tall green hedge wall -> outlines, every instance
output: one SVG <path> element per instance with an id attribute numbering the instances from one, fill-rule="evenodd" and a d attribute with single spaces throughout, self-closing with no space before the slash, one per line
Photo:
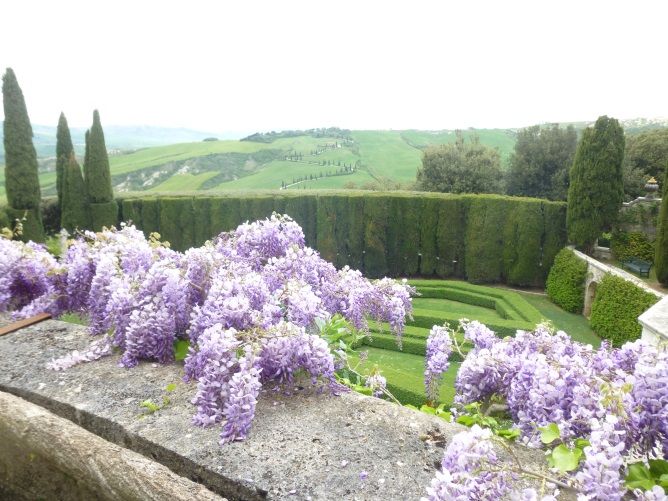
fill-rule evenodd
<path id="1" fill-rule="evenodd" d="M 518 285 L 543 285 L 556 254 L 566 243 L 565 220 L 566 204 L 535 199 L 506 197 L 493 195 L 453 195 L 405 193 L 316 192 L 309 194 L 292 194 L 288 193 L 134 198 L 119 199 L 121 221 L 131 220 L 146 233 L 157 232 L 176 249 L 183 250 L 202 243 L 221 232 L 233 229 L 241 223 L 267 217 L 274 211 L 288 214 L 303 227 L 307 243 L 339 267 L 346 265 L 360 269 L 368 276 L 432 276 L 465 278 L 473 282 L 502 282 Z"/>

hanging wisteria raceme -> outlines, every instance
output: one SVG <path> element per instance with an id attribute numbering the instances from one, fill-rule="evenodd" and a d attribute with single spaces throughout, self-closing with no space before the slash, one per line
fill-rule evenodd
<path id="1" fill-rule="evenodd" d="M 433 402 L 437 400 L 439 395 L 439 387 L 443 374 L 448 370 L 449 364 L 449 359 L 452 349 L 452 341 L 447 327 L 434 326 L 431 330 L 426 345 L 425 367 L 424 377 L 426 393 L 429 400 Z"/>
<path id="2" fill-rule="evenodd" d="M 613 350 L 606 342 L 598 349 L 574 341 L 563 332 L 552 332 L 548 326 L 540 325 L 532 332 L 518 331 L 514 338 L 497 339 L 482 323 L 463 321 L 464 338 L 474 345 L 462 363 L 457 374 L 455 403 L 462 404 L 480 402 L 486 407 L 492 402 L 504 402 L 524 444 L 537 447 L 541 445 L 540 428 L 556 422 L 563 442 L 571 446 L 578 437 L 591 442 L 584 449 L 585 459 L 568 484 L 578 491 L 580 500 L 621 499 L 627 491 L 622 483 L 628 463 L 643 458 L 668 457 L 668 349 L 665 345 L 653 346 L 639 340 Z M 444 367 L 444 362 L 439 352 L 448 357 L 452 346 L 440 340 L 441 333 L 450 331 L 435 326 L 429 339 L 425 385 L 430 388 L 434 378 L 429 364 Z M 456 477 L 457 470 L 443 467 L 429 490 L 431 499 L 450 499 L 449 494 L 439 498 L 434 492 L 470 492 L 471 485 Z M 487 481 L 482 467 L 476 479 L 493 492 L 497 489 L 497 479 Z M 635 492 L 637 499 L 662 499 L 660 491 Z M 534 499 L 531 491 L 513 494 L 518 499 Z"/>
<path id="3" fill-rule="evenodd" d="M 185 367 L 185 379 L 197 381 L 195 423 L 203 426 L 222 422 L 221 442 L 243 439 L 250 429 L 260 386 L 273 382 L 290 385 L 299 371 L 305 373 L 315 383 L 336 393 L 340 389 L 334 378 L 335 361 L 327 343 L 317 335 L 316 323 L 340 313 L 358 329 L 367 329 L 367 318 L 389 323 L 399 342 L 407 318 L 412 311 L 410 286 L 388 279 L 369 281 L 358 271 L 345 268 L 338 270 L 305 245 L 303 230 L 289 217 L 275 214 L 266 220 L 244 224 L 198 248 L 179 253 L 160 243 L 158 234 L 148 239 L 132 225 L 98 233 L 86 232 L 69 242 L 61 260 L 57 260 L 42 246 L 0 239 L 0 250 L 6 257 L 0 267 L 0 311 L 12 311 L 19 317 L 47 311 L 55 316 L 71 311 L 88 316 L 90 334 L 101 337 L 88 348 L 51 362 L 52 369 L 62 369 L 109 354 L 116 348 L 121 351 L 120 365 L 131 368 L 144 359 L 167 363 L 174 359 L 174 341 L 190 340 L 190 347 Z"/>

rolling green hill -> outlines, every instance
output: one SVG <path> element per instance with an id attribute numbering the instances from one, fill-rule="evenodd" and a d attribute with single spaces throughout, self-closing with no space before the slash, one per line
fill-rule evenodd
<path id="1" fill-rule="evenodd" d="M 106 143 L 112 152 L 110 159 L 114 189 L 119 192 L 144 191 L 171 193 L 185 191 L 212 190 L 295 189 L 322 189 L 363 188 L 369 184 L 390 182 L 409 187 L 415 180 L 424 149 L 430 146 L 455 142 L 456 135 L 454 130 L 431 131 L 411 130 L 366 130 L 350 131 L 335 128 L 256 134 L 243 140 L 198 141 L 147 147 L 123 155 L 122 150 L 139 145 L 149 145 L 180 138 L 195 139 L 207 134 L 183 129 L 137 128 L 111 128 L 105 130 L 111 140 Z M 47 127 L 35 126 L 35 141 L 40 157 L 40 179 L 43 196 L 55 195 L 55 164 L 52 157 L 55 152 L 55 131 Z M 465 139 L 477 134 L 481 143 L 497 149 L 505 167 L 514 148 L 517 129 L 468 129 L 463 132 Z M 664 122 L 639 119 L 623 122 L 629 133 L 661 126 Z M 4 201 L 4 169 L 0 169 L 0 202 Z M 84 145 L 76 139 L 82 131 L 72 129 L 78 153 Z M 573 123 L 578 129 L 590 125 L 585 122 Z"/>

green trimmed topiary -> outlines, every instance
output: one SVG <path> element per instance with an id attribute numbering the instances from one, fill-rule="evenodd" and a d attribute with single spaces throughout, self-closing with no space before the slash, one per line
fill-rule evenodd
<path id="1" fill-rule="evenodd" d="M 23 94 L 12 68 L 7 68 L 2 85 L 4 116 L 5 188 L 8 204 L 12 211 L 10 219 L 23 219 L 23 214 L 27 213 L 26 220 L 23 224 L 22 240 L 29 241 L 43 242 L 45 239 L 40 208 L 41 195 L 38 174 L 38 166 L 36 152 L 32 141 L 33 133 Z"/>
<path id="2" fill-rule="evenodd" d="M 307 243 L 340 268 L 347 265 L 373 276 L 454 276 L 478 282 L 502 282 L 533 285 L 542 285 L 557 249 L 565 245 L 565 204 L 561 203 L 490 195 L 463 195 L 396 193 L 330 192 L 302 194 L 282 192 L 271 194 L 207 195 L 200 197 L 127 198 L 120 201 L 123 217 L 134 221 L 145 233 L 159 232 L 179 249 L 191 242 L 198 246 L 222 232 L 235 229 L 239 224 L 257 217 L 267 217 L 274 211 L 288 214 L 302 226 Z M 192 233 L 184 238 L 179 232 Z"/>
<path id="3" fill-rule="evenodd" d="M 587 263 L 576 256 L 570 249 L 564 248 L 557 255 L 547 278 L 546 287 L 548 297 L 556 304 L 566 311 L 574 313 L 581 313 L 584 306 L 584 290 L 587 271 Z"/>
<path id="4" fill-rule="evenodd" d="M 466 255 L 465 253 L 467 279 L 473 283 L 484 283 L 501 282 L 504 276 L 503 271 L 504 227 L 509 217 L 510 210 L 513 205 L 513 201 L 505 197 L 491 197 L 471 199 L 466 232 Z"/>
<path id="5" fill-rule="evenodd" d="M 70 156 L 74 153 L 74 149 L 67 121 L 65 115 L 61 112 L 57 126 L 56 139 L 56 184 L 58 201 L 58 205 L 62 208 L 63 189 L 63 183 L 66 167 L 70 160 Z"/>
<path id="6" fill-rule="evenodd" d="M 113 195 L 108 155 L 105 142 L 104 134 L 100 120 L 99 112 L 95 110 L 93 116 L 93 124 L 90 130 L 86 146 L 87 154 L 85 160 L 85 180 L 88 197 L 90 204 L 104 204 L 113 201 Z M 93 218 L 93 225 L 96 226 L 96 220 Z"/>
<path id="7" fill-rule="evenodd" d="M 533 244 L 539 242 L 544 231 L 542 207 L 542 202 L 538 200 L 527 200 L 525 203 L 513 206 L 506 221 L 504 232 L 504 246 L 503 257 L 505 281 L 509 284 L 524 286 L 531 286 L 540 285 L 541 277 L 535 271 L 541 268 L 542 252 L 541 246 Z"/>
<path id="8" fill-rule="evenodd" d="M 615 346 L 620 346 L 626 342 L 635 340 L 640 337 L 642 329 L 637 320 L 638 316 L 648 309 L 660 299 L 656 296 L 644 290 L 620 277 L 608 274 L 603 279 L 597 288 L 597 292 L 592 307 L 590 324 L 595 333 L 602 338 L 609 340 Z"/>
<path id="9" fill-rule="evenodd" d="M 71 232 L 77 229 L 83 230 L 90 227 L 90 217 L 91 213 L 86 200 L 85 185 L 82 173 L 74 155 L 72 150 L 63 171 L 62 176 L 61 221 L 61 227 Z M 114 216 L 114 226 L 116 223 L 116 216 Z"/>
<path id="10" fill-rule="evenodd" d="M 366 198 L 364 205 L 364 266 L 363 270 L 365 275 L 374 278 L 378 278 L 387 275 L 388 271 L 388 267 L 386 251 L 387 237 L 387 230 L 389 215 L 389 202 L 388 197 L 380 195 L 374 195 Z"/>

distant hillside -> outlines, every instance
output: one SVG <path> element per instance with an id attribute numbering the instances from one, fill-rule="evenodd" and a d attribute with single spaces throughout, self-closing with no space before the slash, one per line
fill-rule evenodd
<path id="1" fill-rule="evenodd" d="M 220 137 L 213 133 L 180 128 L 170 128 L 147 126 L 104 126 L 105 139 L 108 149 L 113 150 L 125 151 L 148 147 L 196 141 L 200 141 L 208 137 Z M 38 157 L 47 158 L 55 155 L 56 137 L 56 126 L 33 125 L 34 143 Z M 71 128 L 72 139 L 78 153 L 83 153 L 84 145 L 85 128 Z M 0 164 L 4 163 L 3 125 L 0 121 Z"/>
<path id="2" fill-rule="evenodd" d="M 215 134 L 182 129 L 169 129 L 154 127 L 104 127 L 110 153 L 113 187 L 117 192 L 142 191 L 174 193 L 179 191 L 218 190 L 360 188 L 373 184 L 389 187 L 409 187 L 415 180 L 424 149 L 430 146 L 454 142 L 456 135 L 454 130 L 431 131 L 411 130 L 349 130 L 333 128 L 257 133 L 240 140 L 210 140 Z M 55 128 L 35 126 L 35 143 L 40 155 L 40 181 L 43 195 L 55 195 L 55 162 L 53 158 L 55 147 Z M 497 149 L 506 168 L 514 147 L 518 129 L 467 129 L 462 132 L 467 139 L 476 134 L 481 143 Z M 631 134 L 668 125 L 668 120 L 623 120 L 626 131 Z M 72 129 L 73 138 L 80 157 L 83 151 L 83 129 Z M 4 171 L 0 168 L 0 201 L 4 196 Z M 581 130 L 594 122 L 577 122 L 570 124 Z M 159 143 L 177 143 L 158 146 Z"/>

